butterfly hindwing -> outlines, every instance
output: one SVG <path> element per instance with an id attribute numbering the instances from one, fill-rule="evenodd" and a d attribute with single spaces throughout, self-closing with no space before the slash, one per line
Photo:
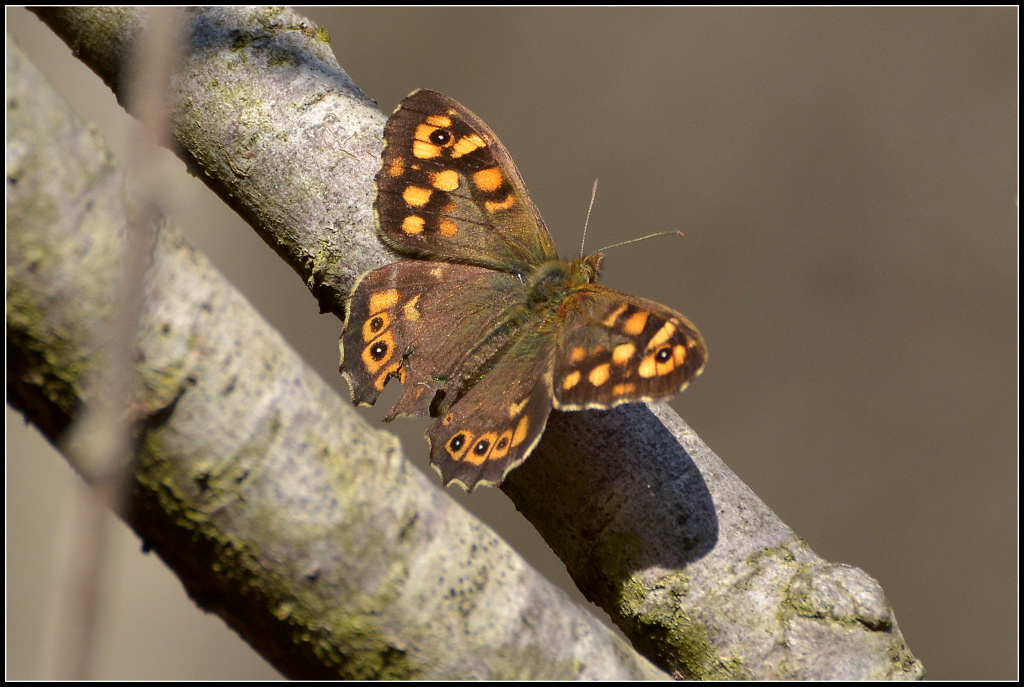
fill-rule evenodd
<path id="1" fill-rule="evenodd" d="M 433 423 L 426 433 L 431 447 L 431 463 L 440 474 L 445 487 L 454 481 L 470 491 L 478 484 L 499 484 L 509 471 L 524 461 L 540 439 L 552 407 L 551 366 L 556 337 L 551 333 L 524 326 L 490 370 Z"/>
<path id="2" fill-rule="evenodd" d="M 706 346 L 698 330 L 682 315 L 655 302 L 625 294 L 602 286 L 591 284 L 578 290 L 565 301 L 559 321 L 553 387 L 556 408 L 570 410 L 607 408 L 627 402 L 663 399 L 678 393 L 701 372 L 707 358 Z"/>
<path id="3" fill-rule="evenodd" d="M 397 250 L 425 257 L 468 263 L 514 273 L 527 273 L 540 263 L 558 257 L 553 243 L 508 152 L 489 128 L 468 109 L 435 91 L 419 90 L 408 96 L 390 118 L 385 129 L 385 146 L 377 179 L 376 212 L 382 239 Z"/>
<path id="4" fill-rule="evenodd" d="M 462 384 L 502 346 L 511 333 L 505 323 L 517 312 L 524 298 L 522 282 L 510 275 L 477 267 L 430 261 L 401 261 L 367 273 L 358 282 L 351 300 L 342 340 L 342 370 L 351 385 L 353 403 L 372 406 L 390 377 L 397 377 L 406 389 L 388 419 L 400 414 L 419 415 L 427 414 L 438 390 L 454 396 Z"/>

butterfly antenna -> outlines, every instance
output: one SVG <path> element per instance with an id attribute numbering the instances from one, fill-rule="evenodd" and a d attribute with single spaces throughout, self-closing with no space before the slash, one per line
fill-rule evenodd
<path id="1" fill-rule="evenodd" d="M 581 260 L 584 256 L 584 247 L 587 228 L 592 209 L 595 201 L 598 184 L 598 180 L 596 178 L 593 185 L 592 194 L 583 232 L 583 239 L 581 243 L 581 249 L 580 254 Z"/>
<path id="2" fill-rule="evenodd" d="M 602 253 L 606 250 L 634 243 L 656 237 L 667 236 L 684 236 L 683 232 L 679 231 L 668 231 L 664 232 L 659 232 L 617 243 L 607 246 L 599 250 L 598 252 Z"/>

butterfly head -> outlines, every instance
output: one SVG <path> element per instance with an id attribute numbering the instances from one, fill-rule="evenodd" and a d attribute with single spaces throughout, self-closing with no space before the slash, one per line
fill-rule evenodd
<path id="1" fill-rule="evenodd" d="M 579 260 L 579 270 L 587 279 L 587 283 L 594 283 L 599 279 L 601 264 L 603 259 L 603 255 L 600 251 L 584 257 Z"/>

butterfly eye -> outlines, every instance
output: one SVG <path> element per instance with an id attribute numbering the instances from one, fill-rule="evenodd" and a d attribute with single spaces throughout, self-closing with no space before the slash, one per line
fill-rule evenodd
<path id="1" fill-rule="evenodd" d="M 444 129 L 435 129 L 429 136 L 430 142 L 439 146 L 447 144 L 451 140 L 452 136 L 450 132 Z"/>

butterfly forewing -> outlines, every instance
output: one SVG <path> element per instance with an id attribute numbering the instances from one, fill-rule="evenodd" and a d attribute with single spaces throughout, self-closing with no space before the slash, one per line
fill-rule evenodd
<path id="1" fill-rule="evenodd" d="M 527 273 L 540 264 L 557 256 L 554 245 L 507 151 L 484 123 L 464 107 L 439 93 L 420 89 L 406 98 L 388 121 L 385 130 L 385 146 L 377 182 L 376 211 L 383 240 L 397 249 L 426 257 L 463 262 L 515 273 Z"/>
<path id="2" fill-rule="evenodd" d="M 553 387 L 556 408 L 567 410 L 606 408 L 627 402 L 667 398 L 679 392 L 702 370 L 707 358 L 706 346 L 699 332 L 685 317 L 659 304 L 597 285 L 588 285 L 571 295 L 563 307 L 558 327 Z"/>

